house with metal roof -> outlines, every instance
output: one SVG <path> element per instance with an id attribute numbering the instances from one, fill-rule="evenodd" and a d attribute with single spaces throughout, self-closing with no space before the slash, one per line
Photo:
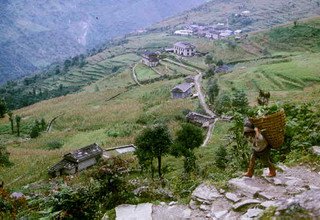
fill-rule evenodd
<path id="1" fill-rule="evenodd" d="M 196 51 L 196 47 L 190 43 L 186 42 L 178 42 L 174 44 L 174 53 L 179 54 L 177 55 L 188 56 L 194 56 Z"/>
<path id="2" fill-rule="evenodd" d="M 171 95 L 173 99 L 186 98 L 191 96 L 192 94 L 192 88 L 194 85 L 194 83 L 181 83 L 183 84 L 176 85 L 171 91 Z"/>
<path id="3" fill-rule="evenodd" d="M 48 170 L 48 173 L 52 176 L 59 176 L 65 174 L 70 175 L 68 174 L 73 174 L 82 170 L 86 169 L 91 166 L 92 166 L 97 163 L 97 162 L 101 157 L 103 153 L 103 151 L 101 147 L 100 147 L 95 143 L 88 146 L 79 149 L 70 153 L 64 155 L 63 159 Z"/>

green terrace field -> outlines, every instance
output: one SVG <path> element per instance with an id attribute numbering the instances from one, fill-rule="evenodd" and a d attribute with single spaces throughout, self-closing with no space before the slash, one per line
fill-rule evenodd
<path id="1" fill-rule="evenodd" d="M 161 75 L 158 74 L 151 68 L 141 63 L 140 63 L 136 65 L 135 70 L 137 77 L 139 81 L 143 81 L 157 78 Z"/>

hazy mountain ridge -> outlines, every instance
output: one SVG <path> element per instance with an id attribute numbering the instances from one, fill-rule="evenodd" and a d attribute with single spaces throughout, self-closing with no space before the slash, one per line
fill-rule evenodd
<path id="1" fill-rule="evenodd" d="M 283 24 L 287 22 L 320 15 L 320 2 L 317 0 L 284 0 L 280 1 L 276 0 L 249 0 L 245 1 L 237 0 L 211 0 L 205 4 L 174 17 L 165 20 L 154 26 L 159 28 L 168 27 L 182 27 L 188 24 L 198 23 L 199 24 L 216 24 L 219 22 L 226 24 L 228 23 L 231 28 L 240 28 L 246 31 L 254 31 L 272 27 L 278 24 Z M 244 16 L 240 14 L 245 11 L 250 12 Z"/>
<path id="2" fill-rule="evenodd" d="M 23 0 L 18 2 L 5 1 L 1 4 L 0 9 L 2 18 L 0 22 L 0 46 L 1 50 L 0 57 L 0 83 L 20 76 L 27 75 L 34 71 L 40 66 L 44 66 L 61 59 L 78 54 L 83 53 L 88 49 L 100 44 L 113 37 L 122 35 L 151 24 L 178 13 L 196 6 L 206 1 L 203 0 L 190 0 L 186 2 L 182 0 L 172 2 L 168 0 L 162 1 L 143 0 L 135 1 L 123 0 L 119 1 L 111 0 L 107 2 L 102 0 L 97 0 L 87 1 L 83 0 L 63 1 L 50 1 L 40 2 L 32 0 Z"/>

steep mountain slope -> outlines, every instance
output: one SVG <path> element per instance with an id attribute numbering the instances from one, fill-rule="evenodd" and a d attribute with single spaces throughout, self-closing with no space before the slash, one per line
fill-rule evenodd
<path id="1" fill-rule="evenodd" d="M 274 0 L 248 0 L 244 1 L 240 0 L 211 0 L 211 1 L 187 12 L 159 23 L 156 27 L 160 28 L 169 27 L 183 26 L 187 24 L 197 23 L 204 24 L 217 24 L 218 22 L 226 24 L 228 23 L 231 28 L 240 28 L 246 31 L 250 31 L 268 28 L 278 24 L 282 24 L 299 19 L 306 18 L 317 15 L 320 15 L 320 2 L 317 0 L 280 0 L 282 1 Z"/>
<path id="2" fill-rule="evenodd" d="M 14 79 L 18 76 L 27 75 L 40 67 L 73 55 L 83 53 L 88 49 L 100 44 L 113 37 L 122 35 L 159 21 L 165 18 L 176 14 L 205 2 L 204 0 L 187 0 L 189 1 L 178 0 L 173 2 L 169 0 L 162 1 L 144 0 L 135 1 L 125 0 L 118 1 L 114 0 L 96 0 L 88 1 L 84 0 L 62 1 L 45 1 L 24 0 L 20 1 L 2 1 L 0 8 L 1 17 L 0 24 L 0 84 L 8 80 Z"/>

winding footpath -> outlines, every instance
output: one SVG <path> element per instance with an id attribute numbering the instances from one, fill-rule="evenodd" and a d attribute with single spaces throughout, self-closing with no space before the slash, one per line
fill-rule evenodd
<path id="1" fill-rule="evenodd" d="M 136 83 L 137 84 L 140 86 L 142 86 L 142 85 L 138 80 L 136 74 L 135 69 L 138 64 L 137 62 L 133 67 L 132 70 L 132 77 L 133 79 Z"/>
<path id="2" fill-rule="evenodd" d="M 195 81 L 194 79 L 195 84 L 195 88 L 198 94 L 198 97 L 201 105 L 205 111 L 208 115 L 215 118 L 214 122 L 213 123 L 209 125 L 207 132 L 206 137 L 202 145 L 202 147 L 206 146 L 209 142 L 212 136 L 212 132 L 214 128 L 216 123 L 219 119 L 217 115 L 212 111 L 210 109 L 205 100 L 205 96 L 201 88 L 202 74 L 200 71 L 196 70 L 198 74 L 198 75 L 195 76 Z"/>

